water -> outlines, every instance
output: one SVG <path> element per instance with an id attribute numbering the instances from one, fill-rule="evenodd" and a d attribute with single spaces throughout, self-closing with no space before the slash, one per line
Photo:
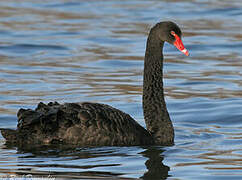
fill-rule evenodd
<path id="1" fill-rule="evenodd" d="M 116 1 L 112 0 L 102 1 L 95 0 L 89 1 L 67 0 L 39 1 L 27 0 L 23 1 L 10 0 L 0 2 L 0 127 L 16 128 L 16 113 L 19 108 L 34 108 L 39 101 L 47 102 L 51 101 L 68 102 L 90 101 L 107 103 L 132 115 L 140 124 L 144 125 L 141 103 L 143 59 L 148 31 L 153 25 L 161 20 L 172 20 L 178 23 L 184 32 L 183 42 L 192 55 L 187 58 L 170 45 L 166 44 L 164 49 L 165 59 L 164 71 L 165 75 L 165 92 L 168 109 L 175 128 L 175 145 L 171 147 L 109 147 L 69 149 L 63 150 L 58 149 L 25 151 L 12 147 L 7 147 L 4 143 L 4 139 L 0 135 L 0 177 L 15 175 L 19 177 L 30 174 L 34 177 L 49 177 L 88 179 L 96 178 L 111 179 L 183 179 L 187 180 L 202 179 L 242 179 L 242 110 L 242 75 L 241 71 L 242 65 L 242 0 L 227 0 L 147 1 L 130 0 L 126 1 Z"/>

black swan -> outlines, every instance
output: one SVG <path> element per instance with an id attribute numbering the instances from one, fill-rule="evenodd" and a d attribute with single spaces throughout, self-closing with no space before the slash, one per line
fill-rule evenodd
<path id="1" fill-rule="evenodd" d="M 174 129 L 167 110 L 164 98 L 163 85 L 163 46 L 165 41 L 177 47 L 183 53 L 188 56 L 189 54 L 185 48 L 181 40 L 181 30 L 175 23 L 168 21 L 164 21 L 156 24 L 150 31 L 147 41 L 144 63 L 143 94 L 143 108 L 145 121 L 147 130 L 140 125 L 129 115 L 119 110 L 108 105 L 88 102 L 78 103 L 70 103 L 60 104 L 56 102 L 52 102 L 45 104 L 40 102 L 35 110 L 27 109 L 20 109 L 17 114 L 18 118 L 18 124 L 16 130 L 1 128 L 1 132 L 7 143 L 10 143 L 18 146 L 35 145 L 40 145 L 63 144 L 74 146 L 121 146 L 144 145 L 172 145 L 174 142 Z"/>

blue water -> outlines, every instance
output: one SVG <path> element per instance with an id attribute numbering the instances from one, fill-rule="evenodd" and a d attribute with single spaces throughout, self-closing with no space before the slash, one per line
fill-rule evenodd
<path id="1" fill-rule="evenodd" d="M 183 32 L 183 42 L 191 55 L 187 58 L 171 45 L 166 44 L 164 50 L 165 57 L 164 72 L 165 95 L 168 109 L 175 128 L 175 145 L 171 147 L 114 147 L 80 148 L 74 150 L 46 149 L 26 151 L 6 146 L 3 138 L 0 134 L 0 177 L 32 175 L 32 177 L 43 177 L 87 179 L 97 178 L 112 179 L 182 179 L 187 180 L 202 179 L 242 179 L 242 70 L 242 0 L 236 0 L 227 1 L 223 0 L 152 1 L 132 0 L 116 1 L 112 0 L 102 1 L 95 0 L 89 1 L 76 0 L 70 1 L 59 0 L 47 1 L 21 0 L 23 1 L 11 0 L 6 2 L 0 1 L 0 128 L 15 128 L 17 123 L 16 113 L 19 108 L 35 108 L 37 103 L 41 101 L 76 102 L 89 101 L 106 103 L 122 110 L 129 114 L 141 124 L 145 126 L 141 104 L 143 60 L 145 49 L 146 39 L 150 28 L 159 21 L 168 20 L 175 21 L 181 28 Z"/>

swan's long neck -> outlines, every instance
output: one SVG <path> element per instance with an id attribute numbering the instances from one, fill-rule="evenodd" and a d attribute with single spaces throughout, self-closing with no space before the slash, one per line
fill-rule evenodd
<path id="1" fill-rule="evenodd" d="M 153 136 L 156 144 L 161 145 L 172 145 L 174 141 L 174 129 L 167 110 L 165 101 L 164 97 L 163 84 L 163 55 L 162 53 L 164 42 L 159 40 L 155 31 L 156 30 L 151 30 L 147 42 L 145 57 L 144 68 L 143 91 L 143 106 L 144 116 L 147 128 L 147 129 Z"/>

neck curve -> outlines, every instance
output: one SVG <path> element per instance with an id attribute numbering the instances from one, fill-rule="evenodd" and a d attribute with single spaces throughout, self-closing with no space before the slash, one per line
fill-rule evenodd
<path id="1" fill-rule="evenodd" d="M 162 50 L 163 52 L 164 41 L 159 40 L 158 32 L 154 26 L 151 30 L 147 40 L 146 50 L 144 64 L 143 90 L 143 108 L 145 121 L 147 129 L 152 135 L 156 144 L 159 145 L 172 145 L 174 142 L 174 129 L 167 110 L 165 101 L 164 97 L 163 82 L 163 55 Z"/>

